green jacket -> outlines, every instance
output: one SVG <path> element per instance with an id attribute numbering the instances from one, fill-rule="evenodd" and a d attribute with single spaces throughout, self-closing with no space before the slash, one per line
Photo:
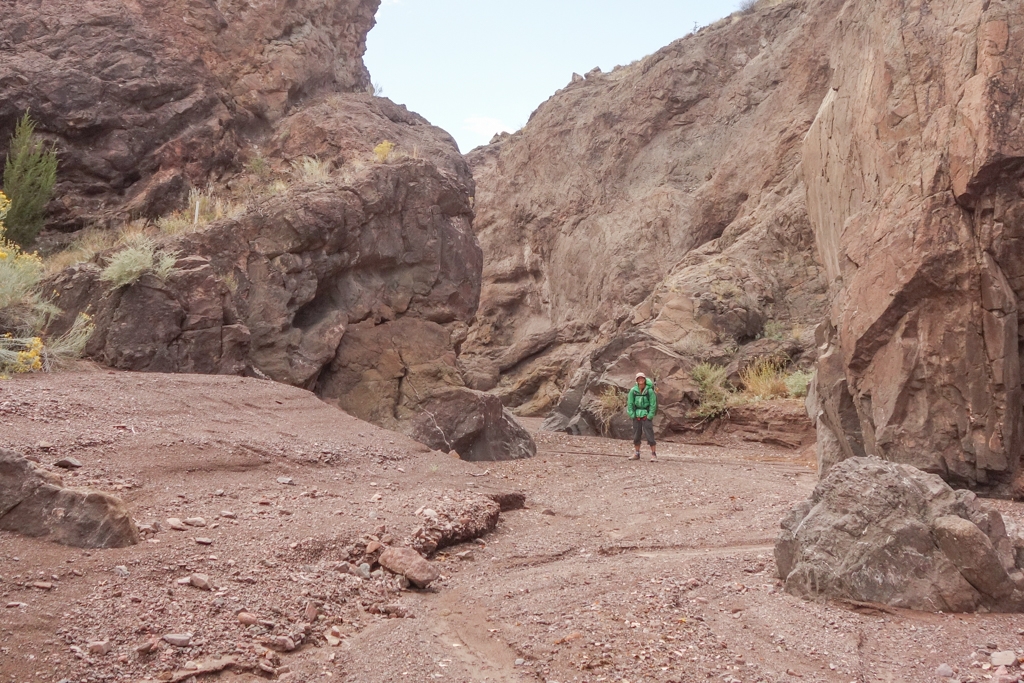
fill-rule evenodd
<path id="1" fill-rule="evenodd" d="M 655 417 L 657 409 L 657 397 L 653 385 L 648 380 L 642 393 L 636 384 L 630 390 L 628 394 L 627 405 L 627 412 L 630 418 L 633 419 L 644 417 L 651 420 Z"/>

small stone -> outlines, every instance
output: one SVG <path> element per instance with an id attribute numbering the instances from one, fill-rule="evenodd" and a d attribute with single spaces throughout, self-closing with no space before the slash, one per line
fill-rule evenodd
<path id="1" fill-rule="evenodd" d="M 936 675 L 943 678 L 951 678 L 954 676 L 954 672 L 952 668 L 949 664 L 944 663 L 938 666 L 936 670 Z"/>
<path id="2" fill-rule="evenodd" d="M 237 515 L 234 512 L 226 510 L 220 511 L 220 516 L 224 518 L 231 519 L 236 519 Z"/>
<path id="3" fill-rule="evenodd" d="M 193 671 L 197 670 L 199 667 L 198 663 L 192 660 L 188 660 L 190 661 L 186 661 L 183 668 L 186 670 Z"/>
<path id="4" fill-rule="evenodd" d="M 121 578 L 128 578 L 130 574 L 126 566 L 122 565 L 116 565 L 113 570 L 114 573 Z"/>
<path id="5" fill-rule="evenodd" d="M 519 658 L 515 660 L 514 665 L 517 666 L 522 666 L 526 664 L 525 659 Z"/>
<path id="6" fill-rule="evenodd" d="M 204 527 L 208 524 L 205 519 L 201 517 L 194 517 L 183 520 L 184 524 L 189 526 L 196 527 Z"/>
<path id="7" fill-rule="evenodd" d="M 277 482 L 284 485 L 294 485 L 294 482 L 292 478 L 283 476 L 277 478 Z"/>
<path id="8" fill-rule="evenodd" d="M 191 644 L 192 633 L 172 633 L 163 635 L 163 640 L 171 645 L 178 647 L 187 647 Z"/>
<path id="9" fill-rule="evenodd" d="M 992 653 L 990 660 L 992 665 L 997 667 L 1000 666 L 1010 666 L 1017 663 L 1017 658 L 1014 651 L 1000 651 Z"/>
<path id="10" fill-rule="evenodd" d="M 214 493 L 215 496 L 224 496 L 226 492 L 222 489 L 217 489 Z"/>
<path id="11" fill-rule="evenodd" d="M 204 545 L 210 545 L 214 542 L 211 538 L 199 537 L 194 539 L 197 544 Z"/>
<path id="12" fill-rule="evenodd" d="M 52 444 L 46 441 L 40 441 L 36 442 L 36 449 L 44 451 L 48 451 L 52 450 L 53 446 Z"/>
<path id="13" fill-rule="evenodd" d="M 166 523 L 169 528 L 173 530 L 184 531 L 188 529 L 181 520 L 180 518 L 170 518 L 166 519 Z"/>
<path id="14" fill-rule="evenodd" d="M 380 550 L 383 546 L 380 542 L 372 541 L 367 544 L 365 551 L 365 555 L 371 555 L 376 552 Z"/>
<path id="15" fill-rule="evenodd" d="M 159 646 L 160 639 L 156 637 L 152 637 L 135 648 L 136 652 L 143 654 L 147 654 L 156 650 Z"/>
<path id="16" fill-rule="evenodd" d="M 208 575 L 197 573 L 193 573 L 189 578 L 189 583 L 193 586 L 202 590 L 211 591 L 213 587 Z"/>
<path id="17" fill-rule="evenodd" d="M 78 469 L 84 465 L 75 458 L 71 457 L 64 457 L 54 463 L 54 466 L 66 469 Z"/>
<path id="18" fill-rule="evenodd" d="M 50 591 L 53 587 L 53 582 L 37 581 L 32 583 L 32 587 L 39 589 Z"/>
<path id="19" fill-rule="evenodd" d="M 110 651 L 112 646 L 108 640 L 98 641 L 90 642 L 87 647 L 88 651 L 92 654 L 105 655 Z"/>
<path id="20" fill-rule="evenodd" d="M 310 601 L 306 603 L 306 604 L 303 616 L 305 621 L 310 623 L 314 622 L 319 614 L 319 611 L 317 606 L 314 602 Z"/>
<path id="21" fill-rule="evenodd" d="M 254 625 L 258 623 L 258 619 L 256 615 L 244 611 L 238 613 L 237 618 L 240 623 L 247 626 Z"/>
<path id="22" fill-rule="evenodd" d="M 541 514 L 549 516 L 554 516 L 555 512 L 549 508 L 545 508 L 547 509 L 542 510 Z"/>
<path id="23" fill-rule="evenodd" d="M 430 508 L 424 508 L 422 511 L 422 515 L 429 518 L 435 519 L 438 517 L 438 513 L 434 509 Z"/>
<path id="24" fill-rule="evenodd" d="M 15 602 L 10 602 L 6 603 L 5 608 L 11 608 L 28 607 L 28 603 L 13 601 Z"/>
<path id="25" fill-rule="evenodd" d="M 275 636 L 267 643 L 270 648 L 282 652 L 290 652 L 296 649 L 296 643 L 288 636 Z"/>
<path id="26" fill-rule="evenodd" d="M 377 502 L 381 500 L 382 499 L 382 495 L 380 493 L 376 493 L 370 498 L 370 502 Z"/>
<path id="27" fill-rule="evenodd" d="M 369 563 L 362 563 L 356 567 L 359 576 L 365 579 L 371 578 L 370 567 Z"/>

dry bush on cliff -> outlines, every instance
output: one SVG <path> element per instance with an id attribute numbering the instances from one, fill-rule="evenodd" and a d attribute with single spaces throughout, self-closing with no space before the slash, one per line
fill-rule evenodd
<path id="1" fill-rule="evenodd" d="M 711 420 L 727 412 L 731 393 L 727 383 L 727 372 L 725 367 L 705 362 L 696 366 L 691 372 L 691 376 L 698 387 L 699 395 L 699 405 L 690 412 L 690 416 L 706 420 Z"/>
<path id="2" fill-rule="evenodd" d="M 152 272 L 161 279 L 165 279 L 172 270 L 178 256 L 172 252 L 159 253 L 157 242 L 146 236 L 142 235 L 129 240 L 123 248 L 112 256 L 99 278 L 109 283 L 113 289 L 132 284 L 147 272 Z"/>
<path id="3" fill-rule="evenodd" d="M 789 390 L 787 386 L 785 368 L 789 360 L 770 356 L 757 359 L 740 372 L 740 378 L 743 385 L 744 394 L 755 399 L 765 399 L 789 396 Z"/>
<path id="4" fill-rule="evenodd" d="M 295 175 L 300 182 L 320 184 L 326 182 L 331 177 L 331 165 L 329 161 L 323 161 L 314 156 L 304 156 L 299 159 L 292 162 L 292 168 Z"/>

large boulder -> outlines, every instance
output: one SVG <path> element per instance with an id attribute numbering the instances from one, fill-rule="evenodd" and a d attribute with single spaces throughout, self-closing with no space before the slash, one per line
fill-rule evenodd
<path id="1" fill-rule="evenodd" d="M 1024 407 L 1021 390 L 1019 300 L 1024 293 L 1023 188 L 1024 184 L 1024 103 L 1017 66 L 1024 57 L 1024 3 L 1019 0 L 941 0 L 917 4 L 891 0 L 843 4 L 825 54 L 831 66 L 830 87 L 805 138 L 802 164 L 811 223 L 834 296 L 828 322 L 819 335 L 826 351 L 819 367 L 813 416 L 818 422 L 820 459 L 826 466 L 846 457 L 869 454 L 919 467 L 963 486 L 1007 486 L 1019 472 L 1024 451 Z"/>
<path id="2" fill-rule="evenodd" d="M 107 493 L 88 489 L 72 489 L 64 487 L 61 478 L 38 467 L 16 452 L 0 448 L 0 529 L 35 537 L 43 537 L 61 544 L 85 548 L 118 548 L 140 542 L 140 534 L 123 502 L 117 497 Z"/>
<path id="3" fill-rule="evenodd" d="M 814 490 L 811 499 L 794 508 L 784 521 L 775 549 L 776 562 L 787 591 L 803 597 L 827 597 L 880 603 L 912 609 L 952 612 L 986 610 L 1006 612 L 1024 610 L 1024 578 L 1016 559 L 1024 541 L 1012 527 L 1009 531 L 1000 513 L 967 490 L 953 490 L 937 476 L 907 465 L 890 463 L 874 457 L 854 457 L 835 464 Z"/>
<path id="4" fill-rule="evenodd" d="M 526 458 L 536 455 L 536 446 L 532 437 L 495 396 L 465 388 L 454 388 L 437 394 L 421 404 L 418 413 L 409 424 L 407 432 L 411 437 L 436 449 L 456 452 L 463 460 L 478 461 L 490 461 Z"/>

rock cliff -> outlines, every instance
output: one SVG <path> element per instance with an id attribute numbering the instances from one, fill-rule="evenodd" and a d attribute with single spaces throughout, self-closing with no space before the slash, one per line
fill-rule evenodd
<path id="1" fill-rule="evenodd" d="M 579 76 L 540 107 L 522 130 L 468 154 L 477 184 L 475 230 L 486 253 L 481 307 L 460 359 L 471 385 L 495 392 L 520 414 L 545 415 L 557 409 L 551 426 L 588 432 L 602 429 L 598 398 L 611 387 L 628 388 L 638 368 L 657 375 L 666 410 L 663 428 L 681 428 L 697 394 L 688 372 L 703 359 L 728 364 L 741 346 L 757 340 L 763 355 L 785 354 L 808 365 L 813 359 L 813 329 L 823 317 L 826 304 L 824 275 L 817 261 L 799 166 L 802 140 L 828 90 L 829 66 L 826 56 L 831 15 L 810 2 L 765 3 L 757 12 L 733 15 L 626 67 Z"/>
<path id="2" fill-rule="evenodd" d="M 811 221 L 833 292 L 828 325 L 820 340 L 828 344 L 818 369 L 816 413 L 822 471 L 841 458 L 868 453 L 916 466 L 960 484 L 1006 484 L 1019 472 L 1022 444 L 1018 301 L 1024 290 L 1019 234 L 1024 157 L 1018 64 L 1024 52 L 1024 3 L 1013 1 L 879 2 L 846 4 L 835 7 L 836 32 L 827 54 L 833 70 L 829 88 L 806 138 L 803 160 Z"/>
<path id="3" fill-rule="evenodd" d="M 19 7 L 0 32 L 13 57 L 0 68 L 0 125 L 29 108 L 62 155 L 59 224 L 110 222 L 129 216 L 154 216 L 182 207 L 190 190 L 207 187 L 233 194 L 239 205 L 204 229 L 159 239 L 163 253 L 177 256 L 168 274 L 151 270 L 129 284 L 115 286 L 101 277 L 113 250 L 60 273 L 53 282 L 66 316 L 53 329 L 59 332 L 79 312 L 91 312 L 96 328 L 86 353 L 114 367 L 140 371 L 251 374 L 310 389 L 351 413 L 476 460 L 533 455 L 533 442 L 498 401 L 464 386 L 455 355 L 478 306 L 482 253 L 471 227 L 474 186 L 470 170 L 450 136 L 401 106 L 366 92 L 370 80 L 361 59 L 378 0 L 319 0 L 260 3 L 129 3 L 106 0 L 87 5 L 84 22 L 71 3 Z M 320 172 L 305 175 L 294 168 L 312 159 Z M 436 408 L 439 402 L 459 405 L 458 414 Z M 424 411 L 431 416 L 429 429 L 416 419 Z"/>

